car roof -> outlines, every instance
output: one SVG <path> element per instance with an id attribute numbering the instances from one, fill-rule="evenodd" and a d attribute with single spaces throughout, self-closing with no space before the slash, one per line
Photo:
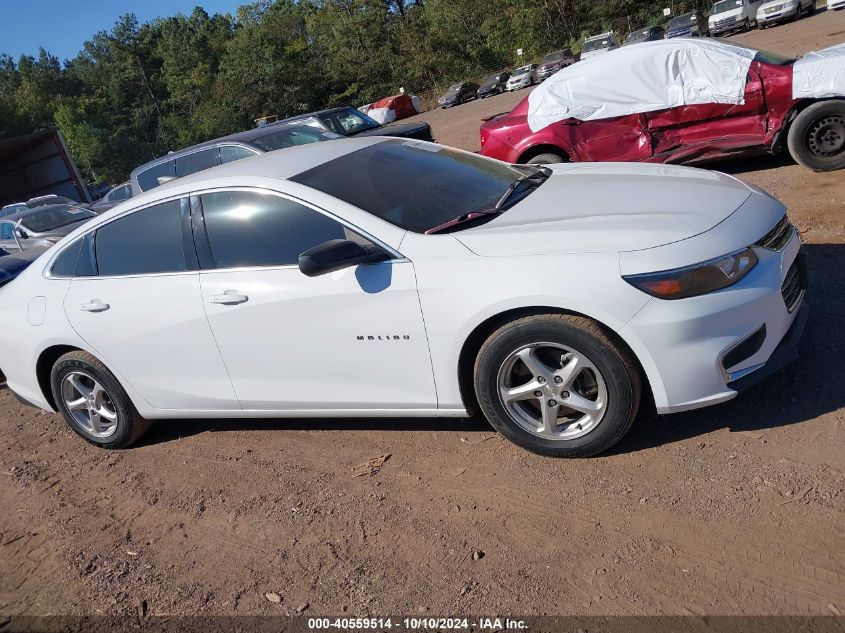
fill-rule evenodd
<path id="1" fill-rule="evenodd" d="M 264 153 L 210 168 L 172 181 L 131 198 L 133 206 L 215 185 L 216 180 L 230 178 L 260 177 L 287 180 L 307 170 L 372 145 L 395 139 L 391 137 L 370 136 L 335 139 L 330 142 L 312 143 Z"/>
<path id="2" fill-rule="evenodd" d="M 177 150 L 171 152 L 147 162 L 133 169 L 129 183 L 137 174 L 154 166 L 200 150 L 228 143 L 242 143 L 252 145 L 252 141 L 268 136 L 285 127 L 308 118 L 349 109 L 344 107 L 339 107 L 312 113 L 299 115 L 263 126 L 227 135 Z"/>
<path id="3" fill-rule="evenodd" d="M 26 208 L 22 210 L 4 217 L 3 216 L 2 221 L 10 221 L 15 222 L 21 219 L 56 208 L 64 208 L 75 207 L 76 205 L 65 203 L 58 203 L 56 204 L 48 204 L 39 206 L 32 208 Z"/>

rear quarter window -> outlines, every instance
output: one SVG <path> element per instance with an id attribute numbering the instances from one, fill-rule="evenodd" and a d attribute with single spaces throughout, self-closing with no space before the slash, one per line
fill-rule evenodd
<path id="1" fill-rule="evenodd" d="M 147 191 L 166 183 L 176 178 L 175 165 L 175 160 L 168 161 L 155 165 L 139 173 L 137 176 L 138 185 L 142 191 Z"/>

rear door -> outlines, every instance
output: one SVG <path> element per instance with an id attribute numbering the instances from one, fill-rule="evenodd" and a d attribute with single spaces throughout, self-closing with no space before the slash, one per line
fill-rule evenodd
<path id="1" fill-rule="evenodd" d="M 670 109 L 646 113 L 648 129 L 651 136 L 654 156 L 669 155 L 674 152 L 701 149 L 730 151 L 761 144 L 767 131 L 767 111 L 762 81 L 753 62 L 747 76 L 744 99 L 745 103 L 740 105 L 722 104 L 701 104 L 682 106 Z"/>
<path id="2" fill-rule="evenodd" d="M 199 273 L 191 237 L 187 199 L 174 199 L 138 210 L 102 225 L 94 232 L 80 258 L 80 265 L 65 297 L 64 308 L 71 325 L 104 363 L 137 391 L 154 408 L 180 410 L 237 410 L 239 406 L 206 318 L 200 292 Z M 91 257 L 91 265 L 82 265 L 82 257 Z"/>

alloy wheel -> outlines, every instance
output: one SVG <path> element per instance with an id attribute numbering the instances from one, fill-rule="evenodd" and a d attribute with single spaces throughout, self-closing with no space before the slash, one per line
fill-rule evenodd
<path id="1" fill-rule="evenodd" d="M 525 430 L 544 439 L 559 440 L 571 440 L 584 436 L 598 426 L 605 414 L 607 402 L 607 386 L 597 367 L 580 351 L 556 343 L 542 342 L 524 346 L 511 353 L 501 365 L 497 380 L 500 399 L 512 420 Z"/>
<path id="2" fill-rule="evenodd" d="M 77 423 L 85 432 L 98 439 L 107 438 L 114 434 L 117 428 L 118 417 L 115 405 L 103 386 L 91 375 L 82 371 L 74 371 L 63 377 L 61 385 L 61 393 L 64 404 L 67 410 Z"/>

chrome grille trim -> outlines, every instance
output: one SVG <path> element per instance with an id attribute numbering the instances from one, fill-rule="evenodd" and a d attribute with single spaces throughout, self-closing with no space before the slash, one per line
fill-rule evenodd
<path id="1" fill-rule="evenodd" d="M 794 227 L 789 220 L 787 215 L 784 215 L 782 219 L 767 233 L 753 245 L 755 246 L 776 251 L 782 250 L 786 245 L 791 237 Z"/>

